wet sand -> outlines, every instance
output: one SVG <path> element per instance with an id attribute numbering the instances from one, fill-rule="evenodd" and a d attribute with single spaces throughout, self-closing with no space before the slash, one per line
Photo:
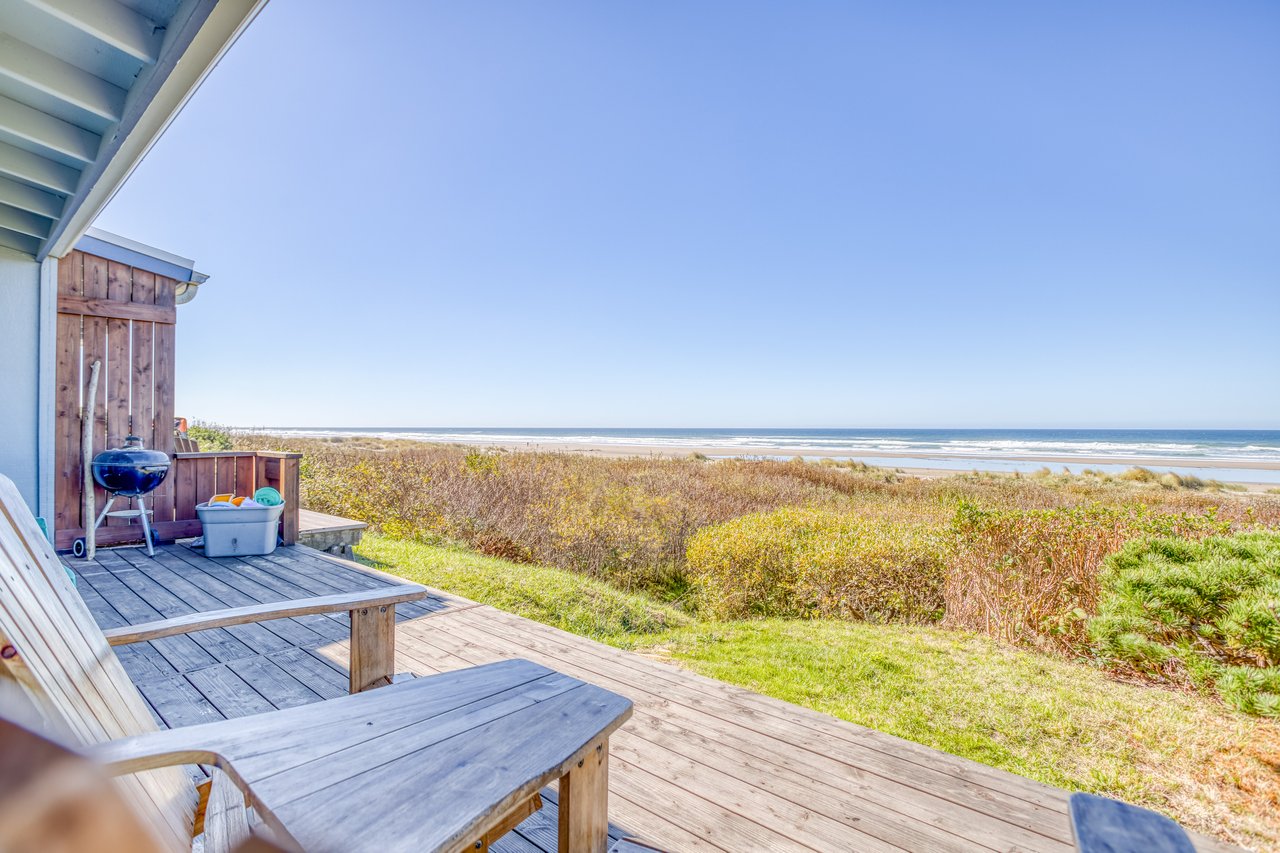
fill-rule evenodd
<path id="1" fill-rule="evenodd" d="M 534 442 L 517 442 L 487 439 L 478 436 L 465 441 L 469 445 L 539 452 L 562 452 L 611 457 L 646 456 L 681 458 L 696 454 L 714 458 L 789 458 L 796 457 L 872 460 L 881 465 L 888 459 L 894 460 L 892 467 L 899 467 L 921 476 L 949 476 L 969 470 L 980 470 L 992 463 L 1029 463 L 1067 465 L 1078 473 L 1081 469 L 1106 465 L 1141 466 L 1157 471 L 1226 468 L 1244 471 L 1280 471 L 1280 463 L 1203 458 L 1176 460 L 1161 457 L 1115 456 L 1020 455 L 1003 457 L 899 451 L 880 451 L 859 455 L 827 448 L 793 447 L 783 451 L 767 448 L 744 448 L 739 445 L 664 446 L 645 444 Z M 939 468 L 928 463 L 946 460 L 972 467 L 958 468 Z M 1264 489 L 1276 485 L 1272 482 L 1252 484 Z M 1237 482 L 1248 483 L 1248 479 L 1232 478 Z"/>

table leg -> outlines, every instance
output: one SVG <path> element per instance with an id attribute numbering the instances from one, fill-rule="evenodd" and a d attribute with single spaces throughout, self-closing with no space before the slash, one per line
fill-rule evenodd
<path id="1" fill-rule="evenodd" d="M 395 629 L 395 605 L 384 605 L 377 607 L 370 607 L 350 611 L 351 631 L 349 670 L 350 676 L 349 689 L 352 694 L 389 684 L 394 673 Z"/>
<path id="2" fill-rule="evenodd" d="M 608 740 L 604 739 L 597 744 L 578 765 L 559 780 L 559 853 L 605 853 L 608 846 Z"/>

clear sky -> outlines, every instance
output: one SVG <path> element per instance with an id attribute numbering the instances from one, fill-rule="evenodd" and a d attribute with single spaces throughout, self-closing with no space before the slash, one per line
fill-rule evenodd
<path id="1" fill-rule="evenodd" d="M 621 2 L 335 2 L 272 0 L 97 222 L 99 226 L 195 259 L 212 280 L 179 316 L 178 414 L 239 425 L 1280 427 L 1280 2 L 916 2 L 648 0 Z"/>

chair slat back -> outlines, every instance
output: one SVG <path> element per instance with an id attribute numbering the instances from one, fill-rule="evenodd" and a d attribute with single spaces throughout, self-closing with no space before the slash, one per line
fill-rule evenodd
<path id="1" fill-rule="evenodd" d="M 157 730 L 146 704 L 105 639 L 11 480 L 0 474 L 0 673 L 18 682 L 42 714 L 51 731 L 86 745 Z M 139 814 L 145 815 L 168 847 L 189 850 L 197 795 L 192 781 L 181 768 L 165 768 L 118 779 L 122 793 Z"/>

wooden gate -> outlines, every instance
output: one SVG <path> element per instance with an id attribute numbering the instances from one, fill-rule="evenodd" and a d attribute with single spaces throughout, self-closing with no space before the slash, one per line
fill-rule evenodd
<path id="1" fill-rule="evenodd" d="M 91 363 L 101 361 L 97 400 L 93 414 L 93 453 L 121 445 L 128 434 L 139 435 L 145 446 L 174 454 L 175 320 L 176 280 L 76 250 L 59 261 L 56 366 L 55 462 L 56 468 L 55 513 L 56 547 L 67 548 L 94 520 L 82 518 L 82 422 Z M 157 521 L 174 518 L 174 484 L 171 476 L 149 497 Z M 141 528 L 129 519 L 108 519 L 102 541 L 129 541 Z M 103 507 L 107 495 L 97 488 L 97 511 Z"/>

